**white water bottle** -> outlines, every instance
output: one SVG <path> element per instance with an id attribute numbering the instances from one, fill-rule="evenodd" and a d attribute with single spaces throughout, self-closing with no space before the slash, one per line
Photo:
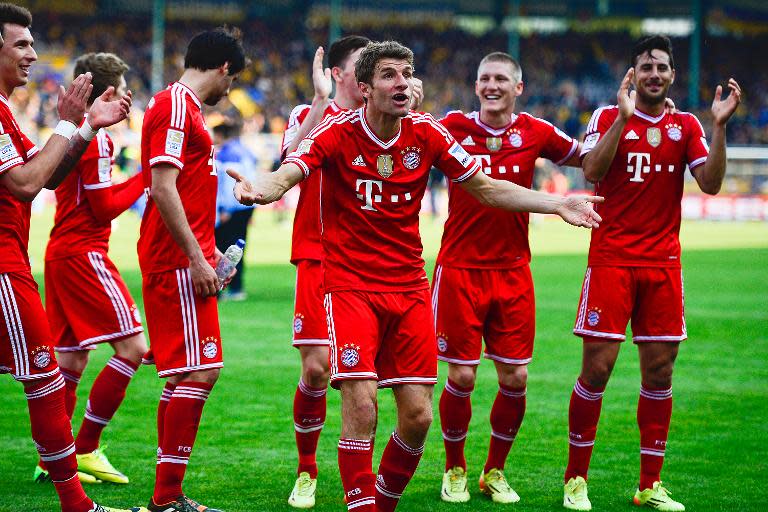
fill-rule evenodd
<path id="1" fill-rule="evenodd" d="M 236 243 L 228 247 L 223 256 L 218 263 L 215 270 L 220 283 L 223 283 L 232 273 L 242 258 L 245 244 L 245 240 L 239 238 Z"/>

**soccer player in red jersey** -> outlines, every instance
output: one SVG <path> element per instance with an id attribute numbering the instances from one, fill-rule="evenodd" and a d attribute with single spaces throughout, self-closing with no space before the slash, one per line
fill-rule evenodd
<path id="1" fill-rule="evenodd" d="M 219 28 L 198 34 L 189 43 L 185 58 L 185 71 L 179 80 L 154 96 L 148 104 L 143 123 L 141 158 L 145 186 L 150 192 L 140 231 L 138 246 L 139 263 L 142 273 L 146 320 L 154 362 L 159 376 L 167 379 L 158 407 L 158 454 L 154 492 L 148 506 L 151 511 L 166 512 L 216 511 L 198 504 L 184 495 L 182 485 L 205 403 L 217 379 L 223 363 L 216 294 L 224 283 L 220 283 L 214 269 L 222 254 L 215 247 L 214 230 L 216 210 L 217 180 L 213 145 L 203 117 L 202 104 L 214 105 L 229 92 L 231 86 L 246 64 L 239 31 Z"/>
<path id="2" fill-rule="evenodd" d="M 479 206 L 471 194 L 454 182 L 449 187 L 449 210 L 433 280 L 433 302 L 439 359 L 448 363 L 448 378 L 440 400 L 440 416 L 446 456 L 441 498 L 449 502 L 469 501 L 464 446 L 471 415 L 470 396 L 473 390 L 484 339 L 486 358 L 493 360 L 497 371 L 499 386 L 490 416 L 492 434 L 488 454 L 480 480 L 480 489 L 498 503 L 518 502 L 520 498 L 507 482 L 503 472 L 506 459 L 525 414 L 527 369 L 532 357 L 535 327 L 535 297 L 529 265 L 531 257 L 528 241 L 528 213 L 507 211 Z M 496 52 L 483 57 L 478 68 L 475 90 L 481 105 L 479 112 L 452 112 L 440 121 L 467 152 L 477 159 L 486 175 L 527 188 L 532 186 L 536 159 L 543 156 L 558 164 L 579 165 L 578 142 L 547 122 L 525 113 L 514 114 L 516 99 L 523 91 L 522 71 L 519 64 L 508 54 Z"/>
<path id="3" fill-rule="evenodd" d="M 684 312 L 679 235 L 684 174 L 687 166 L 703 192 L 715 195 L 720 189 L 726 171 L 725 126 L 740 102 L 741 89 L 733 78 L 727 83 L 731 93 L 723 100 L 721 85 L 716 88 L 712 109 L 711 148 L 698 118 L 686 112 L 666 113 L 663 105 L 676 75 L 670 40 L 663 36 L 652 36 L 638 42 L 631 52 L 631 64 L 617 94 L 617 105 L 596 109 L 587 128 L 582 155 L 585 176 L 607 200 L 598 209 L 605 222 L 593 233 L 574 333 L 583 338 L 583 358 L 581 372 L 571 395 L 569 413 L 569 459 L 565 474 L 564 507 L 575 510 L 591 510 L 586 481 L 600 413 L 602 398 L 630 320 L 634 342 L 638 347 L 642 377 L 636 418 L 640 431 L 640 480 L 634 503 L 665 511 L 684 510 L 684 505 L 670 498 L 660 479 L 672 409 L 672 373 L 680 342 L 687 338 Z"/>
<path id="4" fill-rule="evenodd" d="M 594 227 L 600 220 L 589 204 L 600 199 L 586 196 L 558 197 L 528 190 L 510 182 L 490 179 L 480 171 L 480 166 L 431 115 L 409 111 L 413 86 L 413 52 L 397 42 L 369 43 L 358 59 L 355 72 L 366 106 L 327 118 L 312 131 L 285 160 L 280 169 L 251 183 L 233 171 L 229 173 L 238 181 L 234 195 L 245 204 L 274 202 L 303 178 L 322 168 L 321 200 L 323 285 L 330 341 L 331 385 L 342 390 L 342 432 L 338 447 L 339 467 L 348 509 L 358 512 L 394 510 L 423 453 L 424 441 L 432 419 L 431 399 L 437 372 L 434 327 L 417 220 L 431 165 L 440 167 L 450 179 L 460 183 L 482 203 L 508 209 L 557 213 L 572 224 Z M 399 422 L 384 451 L 376 477 L 372 470 L 373 439 L 377 418 L 377 387 L 392 387 L 396 403 Z"/>
<path id="5" fill-rule="evenodd" d="M 141 363 L 141 359 L 147 348 L 137 307 L 120 275 L 107 254 L 112 220 L 132 205 L 144 191 L 140 173 L 122 183 L 113 185 L 111 172 L 114 145 L 107 132 L 101 129 L 72 171 L 56 190 L 57 206 L 55 219 L 45 257 L 46 308 L 53 336 L 61 373 L 64 378 L 67 414 L 71 417 L 75 406 L 77 385 L 88 362 L 89 351 L 101 343 L 110 343 L 115 353 L 96 379 L 91 390 L 84 418 L 75 440 L 75 444 L 81 480 L 93 483 L 98 480 L 122 484 L 128 484 L 128 478 L 112 466 L 99 446 L 100 436 L 124 398 L 128 384 Z M 88 103 L 88 107 L 109 87 L 113 87 L 118 95 L 123 95 L 127 87 L 123 74 L 130 68 L 117 55 L 105 53 L 88 53 L 76 60 L 74 71 L 75 76 L 91 72 L 93 88 Z M 36 480 L 45 476 L 38 465 L 36 469 Z"/>
<path id="6" fill-rule="evenodd" d="M 92 88 L 90 74 L 78 75 L 67 90 L 60 88 L 57 109 L 61 120 L 42 150 L 38 149 L 19 128 L 10 109 L 8 98 L 16 88 L 27 84 L 31 66 L 37 59 L 30 30 L 32 19 L 29 10 L 4 2 L 0 7 L 0 34 L 3 42 L 0 51 L 0 246 L 0 304 L 4 317 L 0 324 L 0 373 L 9 373 L 24 386 L 29 409 L 32 437 L 57 491 L 63 512 L 92 512 L 108 510 L 92 501 L 85 493 L 77 476 L 77 463 L 70 421 L 65 408 L 65 384 L 53 353 L 53 340 L 37 287 L 30 270 L 28 254 L 30 203 L 43 187 L 55 188 L 67 174 L 86 148 L 98 129 L 114 124 L 127 116 L 131 102 L 130 93 L 111 103 L 114 91 L 111 87 L 93 103 L 89 120 L 78 130 Z"/>

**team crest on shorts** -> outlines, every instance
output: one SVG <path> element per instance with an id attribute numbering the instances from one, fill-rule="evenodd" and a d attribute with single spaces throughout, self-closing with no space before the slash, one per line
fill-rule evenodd
<path id="1" fill-rule="evenodd" d="M 393 173 L 393 159 L 391 155 L 387 154 L 377 155 L 377 171 L 379 175 L 386 179 L 390 177 Z"/>
<path id="2" fill-rule="evenodd" d="M 500 150 L 502 146 L 502 139 L 499 137 L 487 137 L 486 140 L 486 146 L 489 151 L 495 152 Z"/>
<path id="3" fill-rule="evenodd" d="M 208 359 L 212 359 L 216 357 L 218 353 L 218 347 L 215 337 L 206 337 L 202 342 L 203 345 L 202 350 L 202 355 Z"/>
<path id="4" fill-rule="evenodd" d="M 518 128 L 514 128 L 511 132 L 509 138 L 509 142 L 513 147 L 518 148 L 522 146 L 523 142 L 521 134 Z"/>
<path id="5" fill-rule="evenodd" d="M 302 332 L 303 328 L 303 323 L 304 315 L 300 313 L 296 313 L 294 318 L 293 327 L 294 333 L 298 334 Z"/>
<path id="6" fill-rule="evenodd" d="M 593 327 L 599 323 L 600 317 L 601 309 L 597 308 L 598 307 L 593 307 L 588 310 L 587 317 L 587 321 L 589 326 Z"/>
<path id="7" fill-rule="evenodd" d="M 51 358 L 50 349 L 48 346 L 40 346 L 33 350 L 32 355 L 32 361 L 35 366 L 40 369 L 45 368 L 49 366 L 51 362 Z"/>
<path id="8" fill-rule="evenodd" d="M 440 352 L 444 352 L 446 351 L 448 347 L 448 343 L 447 336 L 443 333 L 437 333 L 437 347 Z"/>
<path id="9" fill-rule="evenodd" d="M 359 363 L 360 359 L 359 352 L 360 348 L 361 347 L 353 344 L 345 344 L 339 349 L 341 353 L 340 356 L 341 362 L 345 367 L 349 368 L 353 368 Z"/>
<path id="10" fill-rule="evenodd" d="M 661 133 L 660 129 L 656 127 L 652 127 L 647 129 L 646 134 L 647 142 L 654 148 L 659 146 L 662 140 Z"/>
<path id="11" fill-rule="evenodd" d="M 667 134 L 670 139 L 676 142 L 682 140 L 682 127 L 675 123 L 671 123 L 664 126 L 667 130 Z"/>
<path id="12" fill-rule="evenodd" d="M 410 147 L 410 146 L 401 151 L 403 165 L 406 169 L 410 170 L 414 170 L 419 166 L 420 162 L 420 156 L 421 148 L 417 147 Z"/>

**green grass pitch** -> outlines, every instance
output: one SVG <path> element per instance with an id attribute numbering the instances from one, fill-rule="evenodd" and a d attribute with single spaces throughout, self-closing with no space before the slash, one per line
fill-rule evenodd
<path id="1" fill-rule="evenodd" d="M 674 378 L 675 405 L 663 478 L 689 510 L 764 510 L 763 482 L 768 474 L 768 421 L 768 224 L 684 223 L 683 234 L 686 303 L 689 338 L 682 346 Z M 299 370 L 298 352 L 290 347 L 294 271 L 287 261 L 290 225 L 275 225 L 268 211 L 258 211 L 249 238 L 248 301 L 219 306 L 227 365 L 207 405 L 184 488 L 194 498 L 228 512 L 292 510 L 285 502 L 293 482 L 296 462 L 291 407 Z M 506 475 L 523 500 L 512 508 L 529 511 L 561 510 L 563 471 L 567 453 L 567 409 L 570 392 L 580 366 L 580 342 L 570 334 L 586 261 L 587 232 L 543 218 L 532 226 L 533 266 L 538 306 L 536 352 L 530 368 L 527 415 L 507 464 Z M 640 380 L 635 348 L 626 342 L 606 393 L 590 475 L 590 495 L 595 511 L 633 510 L 630 500 L 637 482 L 639 461 L 638 434 L 634 417 Z M 144 505 L 151 496 L 156 442 L 155 411 L 162 384 L 150 367 L 143 367 L 131 385 L 125 402 L 103 436 L 112 462 L 132 478 L 129 486 L 87 486 L 90 495 L 108 505 Z M 480 367 L 467 446 L 472 498 L 467 505 L 448 505 L 438 500 L 443 459 L 439 420 L 435 419 L 421 465 L 402 499 L 399 511 L 487 511 L 503 509 L 479 494 L 475 483 L 484 460 L 489 436 L 488 416 L 496 388 L 493 366 L 485 360 Z M 7 376 L 0 379 L 0 511 L 58 511 L 52 486 L 31 483 L 35 458 L 22 387 Z M 319 444 L 320 476 L 316 512 L 345 510 L 336 462 L 336 445 L 340 429 L 338 393 L 330 390 L 328 419 Z M 138 221 L 130 214 L 120 218 L 113 237 L 112 255 L 138 302 L 141 283 L 134 252 Z M 51 219 L 50 212 L 34 218 L 31 251 L 37 282 L 42 282 L 42 253 Z M 106 346 L 95 352 L 81 383 L 75 422 L 79 426 L 89 386 L 112 351 Z M 392 393 L 381 392 L 376 461 L 394 425 Z M 421 220 L 430 275 L 442 227 L 426 217 Z M 446 373 L 442 365 L 435 398 L 436 405 Z"/>

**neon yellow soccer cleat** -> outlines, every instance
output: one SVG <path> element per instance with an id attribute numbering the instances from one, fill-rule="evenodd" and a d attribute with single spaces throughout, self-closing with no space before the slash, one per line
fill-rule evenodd
<path id="1" fill-rule="evenodd" d="M 51 482 L 50 476 L 47 470 L 43 469 L 37 464 L 34 471 L 33 480 L 36 483 L 47 483 Z M 81 483 L 86 484 L 99 484 L 103 482 L 90 474 L 83 473 L 78 471 L 78 477 Z"/>
<path id="2" fill-rule="evenodd" d="M 293 507 L 302 509 L 311 508 L 315 505 L 315 497 L 317 482 L 317 480 L 310 478 L 309 472 L 301 472 L 297 478 L 293 489 L 288 499 L 288 503 Z"/>
<path id="3" fill-rule="evenodd" d="M 103 449 L 97 449 L 92 452 L 87 454 L 77 454 L 78 471 L 91 475 L 100 480 L 112 483 L 121 484 L 128 484 L 130 479 L 126 476 L 114 468 L 114 467 L 109 461 L 104 453 Z"/>
<path id="4" fill-rule="evenodd" d="M 479 484 L 480 490 L 485 494 L 491 497 L 492 501 L 498 503 L 516 503 L 520 501 L 520 497 L 509 485 L 502 471 L 498 469 L 494 468 L 489 471 L 480 477 Z"/>
<path id="5" fill-rule="evenodd" d="M 461 503 L 469 501 L 470 495 L 468 491 L 467 476 L 466 471 L 461 467 L 457 466 L 450 469 L 444 473 L 442 480 L 441 499 L 446 502 Z"/>
<path id="6" fill-rule="evenodd" d="M 134 507 L 130 509 L 120 509 L 111 507 L 107 507 L 94 503 L 94 507 L 88 512 L 150 512 L 146 508 L 142 507 Z"/>
<path id="7" fill-rule="evenodd" d="M 661 511 L 670 512 L 685 511 L 684 505 L 674 500 L 669 496 L 670 492 L 662 486 L 662 482 L 658 481 L 653 483 L 653 487 L 642 491 L 637 490 L 633 499 L 634 504 L 640 506 L 646 506 Z"/>
<path id="8" fill-rule="evenodd" d="M 582 511 L 588 511 L 592 508 L 591 503 L 588 497 L 587 483 L 583 477 L 579 476 L 569 479 L 564 486 L 564 494 L 563 505 L 566 509 Z"/>

